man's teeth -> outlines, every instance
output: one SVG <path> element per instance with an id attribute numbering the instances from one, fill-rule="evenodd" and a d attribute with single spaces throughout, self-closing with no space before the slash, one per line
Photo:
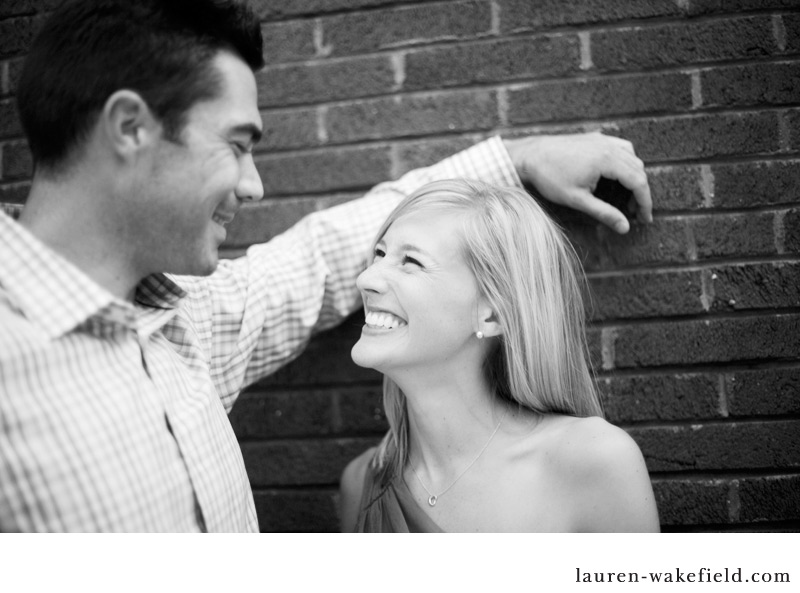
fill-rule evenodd
<path id="1" fill-rule="evenodd" d="M 374 327 L 379 327 L 387 329 L 394 329 L 406 325 L 406 322 L 399 318 L 388 313 L 370 312 L 366 314 L 365 319 L 367 324 Z"/>

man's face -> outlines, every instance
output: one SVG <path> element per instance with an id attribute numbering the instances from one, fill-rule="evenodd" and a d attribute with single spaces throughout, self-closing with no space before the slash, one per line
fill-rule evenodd
<path id="1" fill-rule="evenodd" d="M 218 262 L 218 248 L 227 236 L 225 226 L 233 219 L 243 201 L 263 198 L 263 187 L 252 157 L 252 149 L 261 134 L 261 120 L 257 105 L 257 93 L 254 75 L 244 61 L 224 50 L 214 60 L 214 66 L 219 70 L 221 79 L 220 92 L 216 98 L 197 103 L 187 112 L 186 123 L 176 144 L 161 137 L 154 149 L 142 187 L 142 194 L 136 197 L 138 212 L 133 214 L 138 226 L 136 236 L 140 238 L 137 261 L 143 273 L 165 272 L 196 275 L 208 275 L 214 271 Z"/>

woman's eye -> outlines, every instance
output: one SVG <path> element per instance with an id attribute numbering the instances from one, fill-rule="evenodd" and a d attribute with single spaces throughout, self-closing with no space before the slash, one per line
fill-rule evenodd
<path id="1" fill-rule="evenodd" d="M 373 260 L 384 257 L 385 256 L 385 252 L 383 250 L 379 248 L 375 248 L 373 254 Z"/>
<path id="2" fill-rule="evenodd" d="M 419 261 L 412 257 L 408 256 L 404 256 L 403 261 L 404 264 L 409 263 L 415 265 L 419 267 L 423 267 L 421 263 Z"/>

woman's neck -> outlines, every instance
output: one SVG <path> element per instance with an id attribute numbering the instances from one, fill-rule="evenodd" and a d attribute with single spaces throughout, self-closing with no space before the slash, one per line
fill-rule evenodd
<path id="1" fill-rule="evenodd" d="M 505 405 L 497 399 L 481 374 L 459 373 L 446 378 L 422 378 L 418 375 L 411 381 L 398 382 L 406 397 L 409 423 L 409 460 L 416 468 L 423 468 L 427 474 L 449 475 L 463 468 L 465 464 L 470 463 L 494 432 L 507 411 Z"/>

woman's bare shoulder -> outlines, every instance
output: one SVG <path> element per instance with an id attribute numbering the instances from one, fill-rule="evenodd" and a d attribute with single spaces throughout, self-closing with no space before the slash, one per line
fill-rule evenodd
<path id="1" fill-rule="evenodd" d="M 573 512 L 575 528 L 584 531 L 658 531 L 658 519 L 651 484 L 643 456 L 637 444 L 626 431 L 598 417 L 579 418 L 567 416 L 553 416 L 543 425 L 538 445 L 545 459 L 549 476 L 563 500 L 574 506 Z"/>
<path id="2" fill-rule="evenodd" d="M 627 461 L 627 457 L 635 453 L 639 455 L 639 449 L 634 440 L 629 436 L 627 432 L 599 417 L 579 417 L 560 416 L 553 426 L 549 444 L 566 463 L 579 466 L 584 465 L 593 468 L 598 464 L 603 465 L 616 462 L 619 455 L 623 455 L 623 461 Z"/>
<path id="3" fill-rule="evenodd" d="M 659 531 L 659 521 L 652 487 L 643 455 L 633 438 L 625 431 L 600 418 L 575 418 L 563 440 L 563 452 L 565 465 L 573 468 L 570 483 L 580 492 L 581 515 L 580 530 L 610 532 Z"/>

